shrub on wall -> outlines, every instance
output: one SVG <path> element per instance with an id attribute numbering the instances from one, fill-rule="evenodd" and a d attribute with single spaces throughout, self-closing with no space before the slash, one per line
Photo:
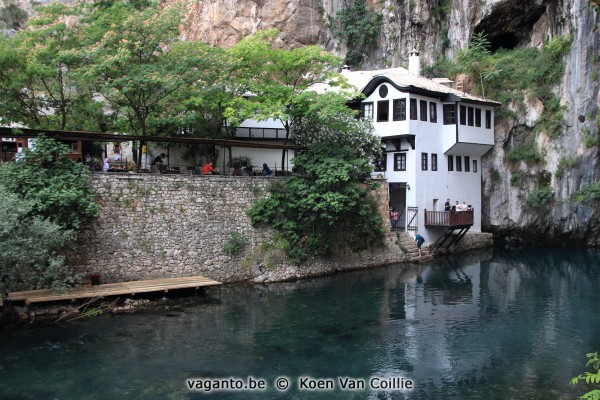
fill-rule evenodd
<path id="1" fill-rule="evenodd" d="M 554 195 L 552 189 L 549 187 L 540 187 L 542 188 L 537 188 L 531 191 L 528 195 L 526 199 L 526 204 L 530 207 L 534 209 L 540 209 L 551 201 Z"/>

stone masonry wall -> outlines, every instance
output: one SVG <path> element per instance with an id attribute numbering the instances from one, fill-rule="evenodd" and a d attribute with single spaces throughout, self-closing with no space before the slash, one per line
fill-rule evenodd
<path id="1" fill-rule="evenodd" d="M 251 227 L 247 211 L 256 200 L 268 195 L 268 186 L 276 177 L 249 177 L 135 174 L 94 174 L 91 183 L 100 205 L 100 217 L 81 234 L 79 251 L 69 259 L 82 273 L 101 273 L 103 283 L 159 278 L 201 275 L 226 283 L 247 280 L 258 282 L 289 280 L 341 271 L 410 261 L 411 256 L 400 248 L 398 235 L 392 231 L 387 235 L 384 247 L 362 252 L 354 252 L 350 249 L 340 248 L 329 258 L 312 259 L 300 266 L 290 264 L 282 251 L 272 239 L 272 230 Z M 381 181 L 374 194 L 380 205 L 379 210 L 386 224 L 388 220 L 387 182 Z M 235 231 L 246 241 L 241 252 L 232 256 L 225 253 L 224 249 Z"/>
<path id="2" fill-rule="evenodd" d="M 313 260 L 302 266 L 289 265 L 281 252 L 272 247 L 270 230 L 252 228 L 246 212 L 256 200 L 266 195 L 268 186 L 275 177 L 248 177 L 132 174 L 127 175 L 93 174 L 91 184 L 98 197 L 101 211 L 98 220 L 81 234 L 79 251 L 70 260 L 84 273 L 99 272 L 104 283 L 156 278 L 201 275 L 224 282 L 232 282 L 253 279 L 259 281 L 282 280 L 324 274 L 337 270 L 360 268 L 371 265 L 381 265 L 404 261 L 403 253 L 394 242 L 395 235 L 389 235 L 386 247 L 369 252 L 355 253 L 340 249 L 341 255 L 328 260 Z M 234 232 L 239 233 L 247 242 L 240 254 L 233 256 L 225 254 L 224 249 Z M 377 197 L 386 199 L 387 185 L 383 184 L 377 190 Z"/>

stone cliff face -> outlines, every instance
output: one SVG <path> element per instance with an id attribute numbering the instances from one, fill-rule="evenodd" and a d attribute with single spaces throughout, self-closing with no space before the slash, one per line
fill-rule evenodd
<path id="1" fill-rule="evenodd" d="M 598 145 L 584 146 L 584 136 L 598 137 L 600 126 L 598 108 L 600 103 L 598 67 L 600 58 L 599 7 L 597 0 L 478 0 L 366 0 L 369 6 L 382 15 L 383 26 L 379 40 L 361 68 L 407 66 L 408 52 L 414 47 L 421 51 L 421 65 L 428 66 L 444 56 L 451 58 L 468 45 L 474 32 L 486 32 L 493 48 L 540 47 L 556 36 L 571 35 L 574 40 L 565 61 L 565 72 L 561 83 L 554 90 L 564 108 L 564 124 L 561 135 L 553 139 L 544 133 L 532 134 L 532 128 L 541 115 L 545 105 L 532 95 L 525 100 L 525 107 L 512 107 L 517 115 L 496 125 L 496 146 L 484 159 L 484 226 L 497 233 L 531 238 L 534 231 L 535 237 L 562 242 L 569 239 L 600 246 L 600 214 L 597 203 L 578 203 L 568 200 L 572 194 L 589 184 L 600 180 Z M 183 37 L 187 40 L 201 40 L 214 45 L 228 47 L 247 35 L 262 29 L 277 28 L 281 31 L 280 46 L 287 47 L 318 44 L 343 56 L 346 50 L 329 30 L 327 20 L 354 0 L 200 0 L 189 3 L 189 15 L 183 26 Z M 542 163 L 533 167 L 525 164 L 510 168 L 505 161 L 506 152 L 525 137 L 533 137 L 538 148 L 544 155 Z M 532 210 L 525 203 L 526 196 L 541 180 L 549 177 L 554 199 L 542 209 Z M 526 179 L 520 188 L 509 184 L 515 168 L 526 173 Z M 576 160 L 559 178 L 556 173 L 560 162 L 566 159 Z M 21 3 L 25 9 L 30 9 L 29 3 Z"/>

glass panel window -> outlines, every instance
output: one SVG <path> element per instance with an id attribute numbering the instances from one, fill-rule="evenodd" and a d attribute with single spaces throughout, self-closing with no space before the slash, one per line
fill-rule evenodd
<path id="1" fill-rule="evenodd" d="M 437 165 L 437 154 L 432 153 L 431 156 L 431 169 L 432 171 L 436 171 L 438 170 Z"/>
<path id="2" fill-rule="evenodd" d="M 396 121 L 406 120 L 406 99 L 396 99 L 393 103 L 393 120 Z"/>
<path id="3" fill-rule="evenodd" d="M 473 172 L 477 172 L 477 160 L 473 160 Z"/>
<path id="4" fill-rule="evenodd" d="M 415 99 L 410 99 L 410 119 L 413 120 L 417 120 L 417 100 Z"/>
<path id="5" fill-rule="evenodd" d="M 466 106 L 461 105 L 460 108 L 460 124 L 462 125 L 466 125 Z"/>
<path id="6" fill-rule="evenodd" d="M 429 103 L 430 107 L 430 122 L 435 123 L 437 122 L 437 105 L 435 102 L 431 102 Z"/>
<path id="7" fill-rule="evenodd" d="M 456 156 L 456 171 L 462 171 L 462 157 L 460 156 Z"/>
<path id="8" fill-rule="evenodd" d="M 474 111 L 473 107 L 468 107 L 468 126 L 473 126 L 474 124 L 474 119 L 473 117 Z"/>
<path id="9" fill-rule="evenodd" d="M 477 127 L 481 127 L 481 109 L 477 108 L 475 110 L 475 126 Z"/>
<path id="10" fill-rule="evenodd" d="M 420 101 L 420 120 L 423 121 L 427 121 L 427 101 L 421 100 Z"/>
<path id="11" fill-rule="evenodd" d="M 453 161 L 453 156 L 449 155 L 448 158 L 448 171 L 452 171 L 454 170 L 453 163 L 454 159 Z"/>
<path id="12" fill-rule="evenodd" d="M 491 110 L 486 110 L 486 119 L 485 123 L 486 125 L 486 129 L 491 129 L 491 123 L 492 115 Z"/>
<path id="13" fill-rule="evenodd" d="M 406 153 L 397 153 L 396 155 L 395 153 L 394 166 L 394 170 L 397 171 L 406 171 Z"/>
<path id="14" fill-rule="evenodd" d="M 445 125 L 455 124 L 456 122 L 455 109 L 455 105 L 453 104 L 444 104 L 443 107 L 443 120 Z"/>
<path id="15" fill-rule="evenodd" d="M 466 172 L 470 172 L 470 158 L 469 156 L 465 156 L 464 159 L 464 171 Z"/>
<path id="16" fill-rule="evenodd" d="M 361 108 L 361 117 L 365 119 L 373 119 L 373 111 L 374 113 L 373 107 L 373 103 L 371 102 L 367 102 L 369 103 L 362 103 Z"/>
<path id="17" fill-rule="evenodd" d="M 423 171 L 429 170 L 428 169 L 428 153 L 422 153 L 421 161 L 422 165 L 421 166 Z"/>
<path id="18" fill-rule="evenodd" d="M 385 122 L 389 121 L 389 101 L 385 100 L 387 101 L 378 101 L 377 104 L 377 122 Z"/>

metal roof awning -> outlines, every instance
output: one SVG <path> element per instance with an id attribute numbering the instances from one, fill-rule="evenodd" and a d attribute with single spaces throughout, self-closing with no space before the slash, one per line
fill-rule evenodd
<path id="1" fill-rule="evenodd" d="M 155 136 L 123 135 L 83 131 L 54 130 L 21 128 L 0 127 L 0 137 L 23 138 L 34 138 L 41 134 L 60 140 L 102 141 L 115 142 L 135 141 L 154 142 L 172 143 L 193 144 L 206 144 L 210 145 L 252 148 L 275 149 L 300 150 L 305 150 L 306 147 L 293 144 L 273 143 L 267 143 L 259 141 L 249 140 L 222 139 L 179 136 Z"/>

